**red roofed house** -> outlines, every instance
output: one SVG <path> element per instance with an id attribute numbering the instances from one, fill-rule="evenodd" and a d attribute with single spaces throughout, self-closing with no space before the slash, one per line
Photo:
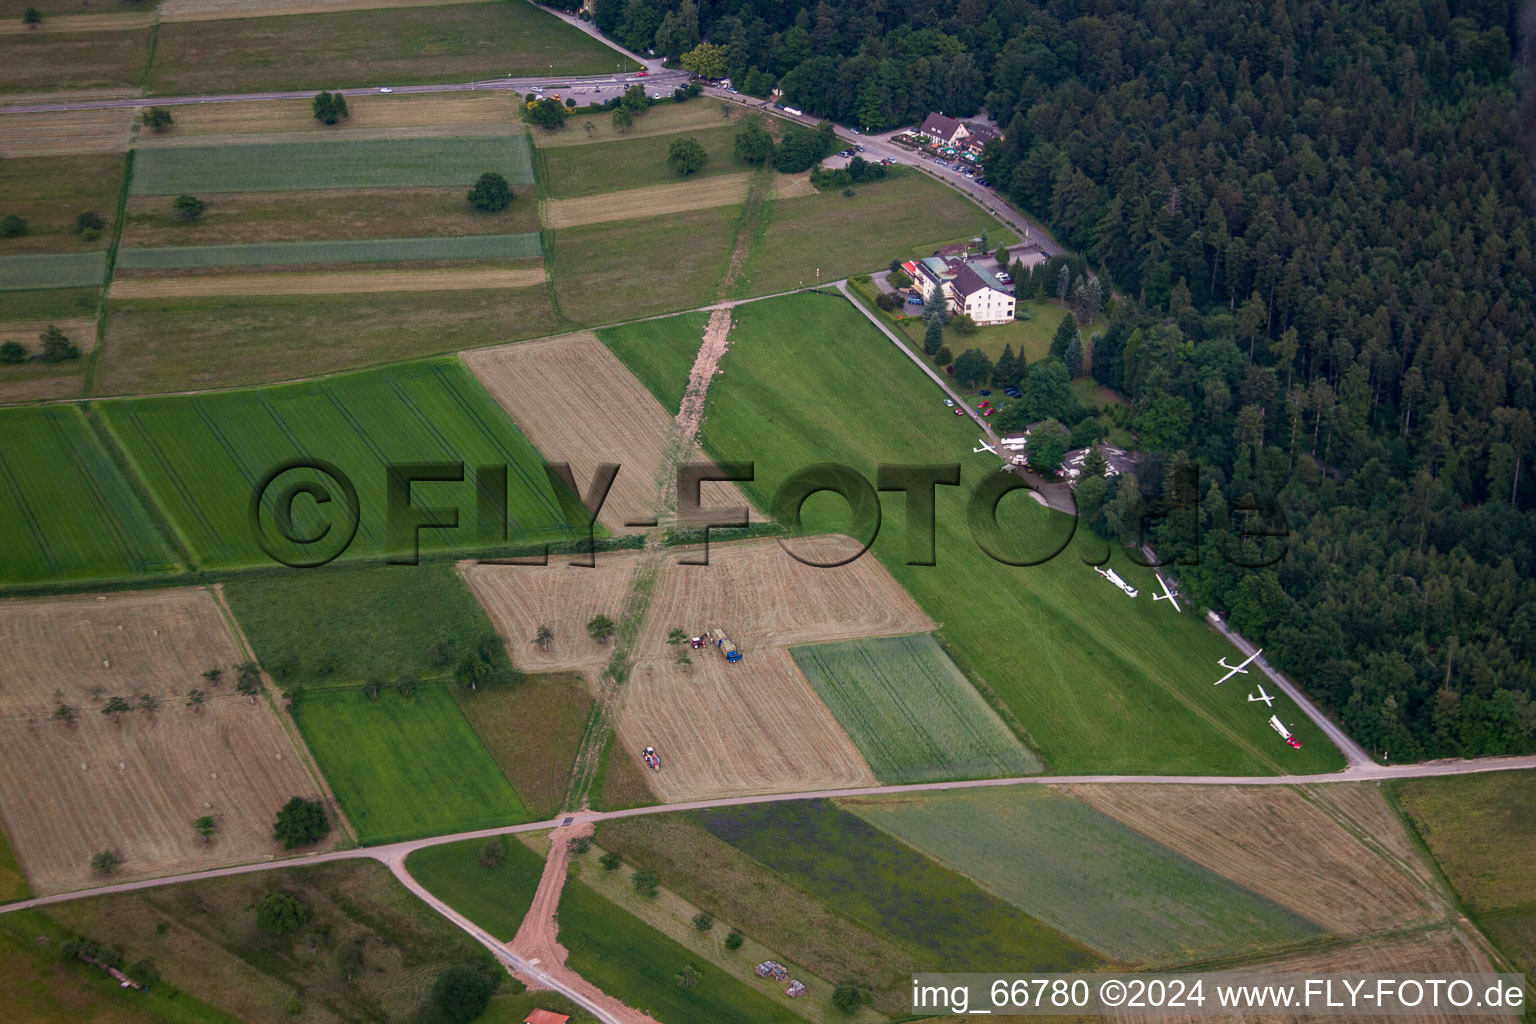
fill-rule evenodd
<path id="1" fill-rule="evenodd" d="M 922 124 L 919 132 L 947 146 L 957 146 L 968 134 L 966 126 L 958 119 L 947 117 L 941 114 L 929 114 Z"/>
<path id="2" fill-rule="evenodd" d="M 569 1016 L 541 1009 L 535 1009 L 524 1019 L 524 1024 L 568 1024 Z"/>

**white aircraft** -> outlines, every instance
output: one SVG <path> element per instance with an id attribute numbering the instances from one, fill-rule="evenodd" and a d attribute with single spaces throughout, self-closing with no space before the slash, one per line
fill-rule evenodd
<path id="1" fill-rule="evenodd" d="M 1227 674 L 1212 685 L 1219 685 L 1237 674 L 1249 674 L 1246 666 L 1256 659 L 1263 650 L 1259 649 L 1237 666 L 1228 665 L 1223 657 L 1219 659 L 1220 667 L 1227 669 Z"/>
<path id="2" fill-rule="evenodd" d="M 1162 588 L 1163 594 L 1154 594 L 1154 602 L 1162 600 L 1169 600 L 1172 604 L 1176 611 L 1182 611 L 1177 601 L 1176 596 L 1165 579 L 1160 574 L 1155 572 L 1154 574 Z"/>
<path id="3" fill-rule="evenodd" d="M 1138 591 L 1121 577 L 1112 569 L 1105 569 L 1094 567 L 1095 571 L 1108 580 L 1133 599 L 1138 595 Z"/>
<path id="4" fill-rule="evenodd" d="M 1274 696 L 1266 694 L 1261 683 L 1258 686 L 1258 695 L 1248 694 L 1248 702 L 1261 702 L 1265 703 L 1267 707 L 1272 707 Z"/>
<path id="5" fill-rule="evenodd" d="M 981 447 L 974 448 L 973 452 L 978 453 L 986 451 L 996 454 L 996 450 L 995 446 L 986 442 L 984 438 L 979 438 L 978 443 Z"/>

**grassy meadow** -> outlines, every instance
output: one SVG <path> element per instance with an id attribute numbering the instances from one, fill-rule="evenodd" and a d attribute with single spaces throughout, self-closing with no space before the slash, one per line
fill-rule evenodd
<path id="1" fill-rule="evenodd" d="M 471 650 L 479 639 L 495 632 L 489 620 L 452 563 L 434 562 L 413 566 L 332 566 L 314 570 L 293 570 L 276 575 L 232 580 L 224 585 L 225 598 L 262 666 L 283 686 L 358 686 L 372 677 L 391 681 L 405 674 L 445 680 L 451 676 L 452 664 L 435 665 L 429 653 L 434 644 L 444 640 L 458 655 Z"/>
<path id="2" fill-rule="evenodd" d="M 899 936 L 900 941 L 927 953 L 925 960 L 950 971 L 993 971 L 1000 962 L 1019 972 L 1091 970 L 1105 962 L 1101 956 L 1049 925 L 1032 918 L 988 892 L 957 871 L 936 862 L 857 817 L 825 801 L 798 801 L 693 811 L 692 818 L 711 833 L 782 876 L 847 919 L 874 932 Z"/>
<path id="3" fill-rule="evenodd" d="M 1259 951 L 1319 936 L 1319 926 L 1195 863 L 1072 798 L 1038 785 L 997 789 L 839 801 L 841 807 L 980 883 L 988 891 L 1116 960 L 1137 965 L 1168 965 Z"/>
<path id="4" fill-rule="evenodd" d="M 717 126 L 679 133 L 648 135 L 583 145 L 541 148 L 542 177 L 552 198 L 572 198 L 682 180 L 693 181 L 710 176 L 749 170 L 751 166 L 737 160 L 734 154 L 735 127 L 716 117 Z M 674 140 L 682 137 L 694 138 L 703 146 L 709 160 L 701 170 L 684 179 L 668 166 L 666 160 L 669 147 Z M 652 114 L 648 112 L 640 117 L 641 123 Z"/>
<path id="5" fill-rule="evenodd" d="M 449 260 L 513 260 L 536 259 L 542 255 L 537 232 L 508 235 L 489 234 L 452 237 L 393 238 L 130 248 L 119 250 L 115 267 L 127 270 L 148 269 L 263 266 Z"/>
<path id="6" fill-rule="evenodd" d="M 851 641 L 791 648 L 795 661 L 882 783 L 893 784 L 1030 774 L 1041 770 L 1041 764 L 988 706 L 929 634 Z"/>
<path id="7" fill-rule="evenodd" d="M 1530 857 L 1513 855 L 1515 851 L 1536 849 L 1536 771 L 1510 771 L 1440 779 L 1402 780 L 1393 786 L 1394 795 L 1465 905 L 1476 911 L 1501 910 L 1524 906 L 1536 907 L 1536 865 Z"/>
<path id="8" fill-rule="evenodd" d="M 602 43 L 531 4 L 477 3 L 447 6 L 387 8 L 330 13 L 161 24 L 147 87 L 151 95 L 318 89 L 464 81 L 510 75 L 584 75 L 637 69 L 634 62 L 620 57 Z"/>
<path id="9" fill-rule="evenodd" d="M 126 395 L 261 384 L 428 356 L 553 333 L 558 328 L 547 287 L 540 285 L 515 289 L 353 293 L 264 297 L 230 296 L 112 300 L 103 348 L 96 365 L 92 392 L 97 395 Z"/>
<path id="10" fill-rule="evenodd" d="M 675 414 L 680 407 L 690 373 L 709 318 L 709 313 L 698 312 L 684 314 L 663 320 L 644 320 L 603 329 L 595 334 L 629 369 L 669 413 Z M 682 339 L 690 334 L 694 340 L 691 348 Z"/>
<path id="11" fill-rule="evenodd" d="M 718 103 L 709 101 L 691 101 L 686 103 L 660 102 L 648 109 L 628 128 L 621 131 L 613 127 L 610 111 L 572 115 L 563 127 L 554 131 L 538 130 L 535 140 L 539 149 L 632 140 L 652 135 L 705 131 L 740 117 L 740 110 L 732 106 L 723 111 Z"/>
<path id="12" fill-rule="evenodd" d="M 563 807 L 577 754 L 594 702 L 589 688 L 579 672 L 526 676 L 513 688 L 494 687 L 471 691 L 455 686 L 453 696 L 468 721 L 513 786 L 534 821 L 553 817 Z"/>
<path id="13" fill-rule="evenodd" d="M 421 884 L 451 907 L 498 939 L 509 941 L 514 937 L 532 903 L 544 866 L 543 858 L 513 834 L 497 840 L 471 840 L 433 846 L 412 852 L 406 859 L 406 868 Z M 488 866 L 481 861 L 481 853 L 489 843 L 499 843 L 505 856 L 500 863 Z"/>
<path id="14" fill-rule="evenodd" d="M 1010 566 L 987 555 L 970 532 L 965 503 L 977 481 L 996 472 L 996 457 L 972 453 L 978 430 L 943 407 L 941 393 L 852 306 L 839 298 L 808 294 L 738 306 L 721 377 L 712 385 L 702 434 L 706 450 L 717 460 L 755 460 L 757 481 L 743 486 L 761 508 L 791 472 L 835 457 L 873 481 L 877 463 L 960 463 L 962 486 L 938 488 L 936 566 L 905 565 L 904 498 L 894 494 L 883 500 L 885 522 L 873 552 L 938 623 L 948 651 L 970 679 L 991 692 L 1054 772 L 1312 773 L 1342 768 L 1342 757 L 1283 695 L 1274 707 L 1304 744 L 1299 752 L 1283 745 L 1237 689 L 1211 687 L 1212 669 L 1232 649 L 1196 616 L 1150 602 L 1152 573 L 1117 557 L 1117 569 L 1144 593 L 1134 601 L 1096 577 L 1081 559 L 1105 556 L 1110 546 L 1080 530 L 1066 550 L 1072 523 L 1019 494 L 998 505 L 999 535 L 988 543 L 1012 561 L 1048 560 L 1037 566 Z M 828 498 L 837 515 L 817 522 L 818 499 L 806 506 L 811 527 L 847 528 L 841 502 Z M 680 322 L 671 342 L 679 352 L 697 350 L 694 325 Z M 1020 643 L 998 644 L 998 636 L 1020 636 Z"/>
<path id="15" fill-rule="evenodd" d="M 307 691 L 293 708 L 293 718 L 362 843 L 376 844 L 519 823 L 530 816 L 442 684 L 424 683 L 409 698 L 387 685 L 376 701 L 366 697 L 360 687 Z"/>
<path id="16" fill-rule="evenodd" d="M 0 831 L 0 903 L 8 903 L 28 898 L 31 894 L 27 880 L 3 831 Z"/>
<path id="17" fill-rule="evenodd" d="M 0 258 L 35 253 L 83 253 L 106 249 L 111 239 L 119 195 L 125 171 L 125 157 L 121 154 L 39 157 L 7 157 L 0 160 L 0 216 L 14 214 L 26 221 L 27 231 L 24 235 L 0 240 Z M 107 225 L 96 237 L 86 237 L 76 230 L 76 217 L 85 212 L 96 212 Z M 100 275 L 91 283 L 100 284 Z"/>
<path id="18" fill-rule="evenodd" d="M 0 435 L 6 439 L 0 450 L 0 584 L 58 582 L 70 580 L 102 580 L 174 572 L 181 566 L 155 521 L 77 406 L 56 405 L 0 409 Z"/>
<path id="19" fill-rule="evenodd" d="M 95 252 L 0 256 L 0 290 L 27 290 L 88 287 L 103 284 L 106 274 L 106 251 Z"/>
<path id="20" fill-rule="evenodd" d="M 151 51 L 152 31 L 146 26 L 114 31 L 44 31 L 40 25 L 40 31 L 0 34 L 0 93 L 27 93 L 69 90 L 137 89 L 142 79 Z"/>
<path id="21" fill-rule="evenodd" d="M 526 136 L 504 135 L 452 138 L 352 139 L 286 143 L 253 143 L 147 149 L 137 154 L 131 188 L 134 196 L 267 192 L 315 189 L 363 189 L 402 186 L 470 187 L 483 171 L 498 171 L 513 185 L 532 183 L 533 175 Z"/>

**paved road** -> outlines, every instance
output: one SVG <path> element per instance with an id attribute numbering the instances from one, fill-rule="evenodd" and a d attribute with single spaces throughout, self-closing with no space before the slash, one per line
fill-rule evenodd
<path id="1" fill-rule="evenodd" d="M 1352 764 L 1341 772 L 1319 775 L 1259 776 L 1178 776 L 1132 775 L 1029 776 L 961 781 L 861 787 L 725 798 L 660 805 L 608 812 L 580 812 L 549 820 L 420 839 L 373 847 L 351 849 L 104 886 L 36 898 L 0 906 L 0 914 L 99 896 L 235 875 L 353 859 L 373 859 L 393 868 L 416 850 L 454 842 L 551 829 L 569 821 L 600 821 L 704 809 L 789 801 L 1030 785 L 1115 785 L 1288 786 L 1451 776 L 1499 771 L 1536 769 L 1536 755 L 1465 760 L 1446 760 L 1407 765 Z"/>

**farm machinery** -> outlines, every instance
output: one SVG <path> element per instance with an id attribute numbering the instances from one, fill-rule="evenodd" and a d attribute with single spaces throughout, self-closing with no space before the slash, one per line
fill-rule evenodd
<path id="1" fill-rule="evenodd" d="M 643 758 L 647 766 L 653 770 L 660 771 L 660 762 L 659 757 L 653 747 L 648 746 L 643 749 Z"/>
<path id="2" fill-rule="evenodd" d="M 708 636 L 712 641 L 722 652 L 729 663 L 734 663 L 740 661 L 742 657 L 741 653 L 736 646 L 726 635 L 721 628 L 710 629 Z"/>

